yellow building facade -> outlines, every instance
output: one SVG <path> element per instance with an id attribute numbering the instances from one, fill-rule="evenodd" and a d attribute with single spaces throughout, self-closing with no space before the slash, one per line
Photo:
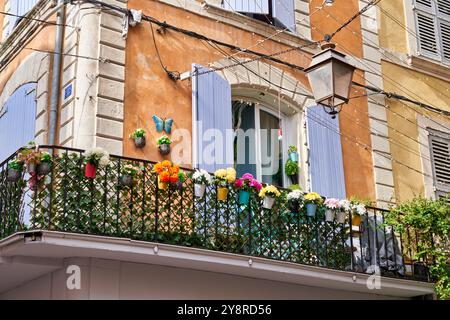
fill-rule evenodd
<path id="1" fill-rule="evenodd" d="M 405 201 L 416 196 L 437 197 L 446 195 L 450 190 L 450 118 L 448 114 L 450 110 L 450 2 L 429 0 L 391 0 L 379 2 L 377 11 L 379 23 L 380 49 L 382 64 L 383 87 L 386 92 L 396 93 L 409 99 L 443 110 L 439 112 L 429 111 L 426 106 L 422 106 L 402 100 L 386 98 L 388 136 L 391 150 L 396 201 Z"/>

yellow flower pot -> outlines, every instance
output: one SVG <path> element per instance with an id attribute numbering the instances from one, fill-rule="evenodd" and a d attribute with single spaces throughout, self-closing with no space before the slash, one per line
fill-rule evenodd
<path id="1" fill-rule="evenodd" d="M 229 192 L 228 188 L 224 187 L 219 187 L 217 191 L 217 199 L 221 201 L 223 201 L 227 200 L 228 190 Z"/>
<path id="2" fill-rule="evenodd" d="M 352 225 L 355 226 L 360 226 L 361 222 L 361 216 L 354 214 L 352 216 Z"/>
<path id="3" fill-rule="evenodd" d="M 169 184 L 167 183 L 169 182 L 161 182 L 158 176 L 158 188 L 161 190 L 165 190 L 167 189 Z"/>

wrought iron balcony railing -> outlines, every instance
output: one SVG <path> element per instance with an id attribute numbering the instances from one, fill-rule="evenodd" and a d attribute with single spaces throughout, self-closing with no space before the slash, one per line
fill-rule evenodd
<path id="1" fill-rule="evenodd" d="M 0 240 L 16 232 L 27 230 L 47 230 L 129 238 L 162 243 L 195 247 L 347 271 L 370 273 L 380 270 L 381 275 L 430 282 L 426 266 L 428 261 L 411 261 L 417 251 L 418 233 L 411 229 L 401 234 L 384 224 L 385 209 L 368 208 L 359 226 L 353 228 L 351 212 L 345 222 L 325 221 L 324 210 L 319 210 L 316 217 L 308 217 L 304 212 L 292 213 L 285 200 L 278 200 L 271 210 L 262 208 L 260 198 L 252 194 L 248 205 L 239 205 L 237 193 L 231 189 L 226 201 L 218 201 L 216 195 L 216 186 L 208 185 L 204 198 L 197 198 L 194 194 L 194 184 L 189 177 L 180 188 L 172 186 L 166 190 L 158 189 L 157 177 L 152 171 L 154 162 L 111 155 L 110 165 L 99 169 L 94 179 L 85 178 L 83 150 L 46 146 L 39 149 L 48 151 L 54 156 L 51 171 L 46 175 L 35 177 L 23 172 L 17 182 L 8 181 L 8 164 L 16 157 L 16 153 L 0 164 Z M 126 163 L 142 168 L 131 187 L 126 187 L 120 183 L 121 169 Z"/>

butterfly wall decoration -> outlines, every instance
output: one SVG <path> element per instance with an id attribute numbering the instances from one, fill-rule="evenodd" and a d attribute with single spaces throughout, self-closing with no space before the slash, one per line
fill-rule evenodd
<path id="1" fill-rule="evenodd" d="M 164 119 L 164 120 L 159 117 L 155 115 L 153 115 L 152 118 L 155 123 L 157 132 L 162 132 L 163 130 L 168 134 L 170 134 L 172 129 L 173 121 L 173 119 L 172 118 Z"/>

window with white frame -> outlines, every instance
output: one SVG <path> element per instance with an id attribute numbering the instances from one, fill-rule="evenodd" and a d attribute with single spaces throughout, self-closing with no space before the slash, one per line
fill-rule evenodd
<path id="1" fill-rule="evenodd" d="M 450 65 L 450 0 L 415 0 L 415 5 L 414 10 L 415 16 L 416 30 L 418 42 L 419 53 L 424 56 Z"/>
<path id="2" fill-rule="evenodd" d="M 429 129 L 429 141 L 433 174 L 434 186 L 436 190 L 436 197 L 443 197 L 448 195 L 450 191 L 450 134 L 445 133 L 440 131 Z"/>
<path id="3" fill-rule="evenodd" d="M 6 39 L 12 31 L 21 21 L 26 14 L 36 5 L 39 0 L 13 0 L 9 2 L 9 8 L 8 12 L 10 15 L 5 15 L 5 27 L 3 35 L 3 39 Z"/>

